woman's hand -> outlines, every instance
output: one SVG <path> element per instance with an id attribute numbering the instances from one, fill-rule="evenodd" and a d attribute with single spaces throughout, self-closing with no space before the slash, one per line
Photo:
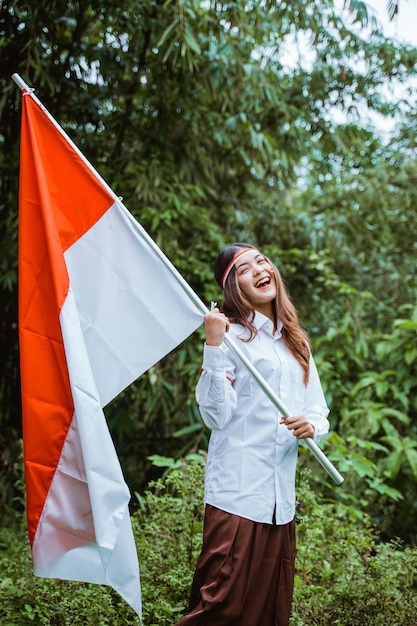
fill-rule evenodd
<path id="1" fill-rule="evenodd" d="M 214 308 L 204 316 L 204 320 L 206 333 L 206 345 L 211 346 L 218 346 L 222 344 L 224 338 L 225 332 L 228 332 L 230 325 L 228 318 L 224 314 L 220 312 L 218 308 Z"/>
<path id="2" fill-rule="evenodd" d="M 282 417 L 280 423 L 286 425 L 289 430 L 292 430 L 294 435 L 299 439 L 310 438 L 314 438 L 315 432 L 314 426 L 308 420 L 304 415 L 298 415 L 300 416 Z"/>

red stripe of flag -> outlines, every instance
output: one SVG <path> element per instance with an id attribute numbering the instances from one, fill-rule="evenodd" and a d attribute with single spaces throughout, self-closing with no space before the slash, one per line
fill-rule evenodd
<path id="1" fill-rule="evenodd" d="M 59 314 L 68 292 L 69 281 L 63 253 L 104 214 L 114 201 L 89 170 L 80 163 L 80 158 L 56 130 L 40 107 L 28 94 L 24 94 L 22 116 L 19 203 L 19 321 L 25 473 L 27 492 L 27 510 L 29 534 L 32 543 L 45 501 L 73 415 L 74 410 L 59 318 Z M 74 206 L 82 207 L 82 211 L 74 211 Z"/>

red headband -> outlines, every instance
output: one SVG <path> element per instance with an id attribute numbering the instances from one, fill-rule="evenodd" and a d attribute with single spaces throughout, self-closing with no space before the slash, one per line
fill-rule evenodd
<path id="1" fill-rule="evenodd" d="M 235 264 L 238 258 L 249 251 L 252 250 L 257 249 L 253 247 L 249 247 L 242 250 L 236 254 L 235 255 L 227 266 L 224 272 L 222 279 L 222 288 L 224 289 L 226 281 L 227 278 L 231 270 Z"/>

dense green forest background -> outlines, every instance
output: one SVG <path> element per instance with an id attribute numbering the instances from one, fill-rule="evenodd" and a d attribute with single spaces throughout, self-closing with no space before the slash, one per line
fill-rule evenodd
<path id="1" fill-rule="evenodd" d="M 3 1 L 0 6 L 0 285 L 2 313 L 0 320 L 0 489 L 1 525 L 8 526 L 23 517 L 20 398 L 17 331 L 17 260 L 19 136 L 21 95 L 10 76 L 17 71 L 35 93 L 205 302 L 222 299 L 212 277 L 212 262 L 220 247 L 235 240 L 252 242 L 268 254 L 281 270 L 310 337 L 331 413 L 332 434 L 322 446 L 346 479 L 337 489 L 308 453 L 302 452 L 299 466 L 311 472 L 313 484 L 325 499 L 371 519 L 385 541 L 397 537 L 410 547 L 416 543 L 417 485 L 417 238 L 417 117 L 416 98 L 417 48 L 387 38 L 363 1 L 346 2 L 342 11 L 330 1 L 296 1 L 99 0 L 87 2 L 61 0 Z M 139 503 L 150 480 L 160 477 L 162 458 L 177 459 L 206 450 L 209 433 L 202 423 L 193 395 L 199 373 L 203 338 L 201 329 L 132 385 L 105 410 L 127 482 Z"/>

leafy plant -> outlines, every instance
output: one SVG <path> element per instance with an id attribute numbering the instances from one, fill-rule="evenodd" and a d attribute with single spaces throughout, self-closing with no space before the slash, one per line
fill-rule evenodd
<path id="1" fill-rule="evenodd" d="M 139 620 L 130 608 L 115 592 L 104 586 L 58 580 L 41 579 L 33 575 L 31 553 L 23 533 L 0 527 L 0 623 L 4 626 L 93 626 L 138 626 Z"/>
<path id="2" fill-rule="evenodd" d="M 196 460 L 185 462 L 176 462 L 172 459 L 155 458 L 157 463 L 169 469 L 165 479 L 161 479 L 151 484 L 142 499 L 143 506 L 133 517 L 141 568 L 141 578 L 143 590 L 144 626 L 170 626 L 180 618 L 186 606 L 196 562 L 201 546 L 203 519 L 203 486 L 204 456 Z"/>
<path id="3" fill-rule="evenodd" d="M 329 502 L 318 490 L 309 470 L 298 471 L 297 486 L 297 550 L 295 589 L 291 626 L 379 626 L 386 623 L 395 626 L 411 626 L 417 611 L 417 549 L 403 546 L 399 541 L 383 542 L 366 513 L 359 517 L 356 508 L 336 501 Z M 143 626 L 171 626 L 186 609 L 192 579 L 202 540 L 204 455 L 193 460 L 178 462 L 171 458 L 156 458 L 157 462 L 169 470 L 165 476 L 152 483 L 140 499 L 141 505 L 132 518 L 140 561 L 143 605 Z M 49 626 L 92 625 L 132 626 L 139 621 L 129 607 L 109 588 L 95 585 L 39 579 L 33 576 L 30 553 L 21 531 L 0 529 L 0 619 L 2 626 Z"/>
<path id="4" fill-rule="evenodd" d="M 388 623 L 397 626 L 409 626 L 414 623 L 417 607 L 416 579 L 417 573 L 417 548 L 404 548 L 399 541 L 382 542 L 366 514 L 361 521 L 350 507 L 324 502 L 309 487 L 308 476 L 302 475 L 299 484 L 299 509 L 297 569 L 294 608 L 291 622 L 293 626 L 309 625 L 378 626 Z"/>

